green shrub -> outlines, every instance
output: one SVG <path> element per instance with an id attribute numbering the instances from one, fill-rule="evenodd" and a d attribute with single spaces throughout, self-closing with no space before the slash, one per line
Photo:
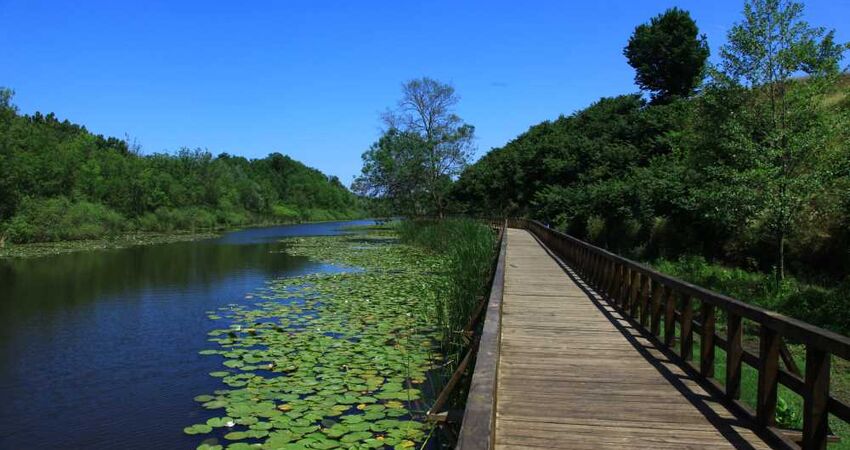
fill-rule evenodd
<path id="1" fill-rule="evenodd" d="M 128 223 L 122 215 L 101 204 L 82 201 L 73 202 L 64 196 L 45 199 L 24 198 L 21 203 L 18 212 L 10 221 L 5 232 L 11 242 L 21 243 L 64 240 L 74 240 L 98 238 L 123 231 L 128 228 Z"/>
<path id="2" fill-rule="evenodd" d="M 272 206 L 271 210 L 273 218 L 280 221 L 295 221 L 299 219 L 302 214 L 294 207 L 283 204 L 277 204 Z"/>
<path id="3" fill-rule="evenodd" d="M 586 230 L 587 234 L 587 239 L 591 242 L 597 243 L 605 231 L 605 219 L 598 215 L 592 215 L 587 218 Z"/>
<path id="4" fill-rule="evenodd" d="M 733 268 L 710 262 L 700 256 L 685 256 L 675 260 L 658 259 L 652 263 L 659 271 L 724 294 L 748 303 L 763 307 L 850 336 L 850 278 L 831 288 L 803 283 L 791 277 L 778 283 L 774 275 Z"/>

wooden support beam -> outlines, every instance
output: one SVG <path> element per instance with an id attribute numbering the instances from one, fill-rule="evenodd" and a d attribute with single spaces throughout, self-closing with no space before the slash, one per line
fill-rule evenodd
<path id="1" fill-rule="evenodd" d="M 713 378 L 715 373 L 715 337 L 716 319 L 715 308 L 713 305 L 702 303 L 702 332 L 700 344 L 700 372 L 703 377 L 709 378 Z"/>
<path id="2" fill-rule="evenodd" d="M 730 314 L 727 318 L 726 357 L 726 381 L 725 388 L 727 399 L 736 400 L 740 398 L 741 390 L 741 377 L 743 350 L 742 341 L 743 334 L 742 318 L 734 314 Z"/>
<path id="3" fill-rule="evenodd" d="M 829 433 L 828 422 L 828 410 L 831 354 L 808 346 L 806 354 L 805 388 L 803 418 L 803 436 L 802 449 L 807 450 L 825 450 Z"/>
<path id="4" fill-rule="evenodd" d="M 664 342 L 667 347 L 672 348 L 675 340 L 675 318 L 676 296 L 673 290 L 669 290 L 665 300 L 665 331 Z"/>
<path id="5" fill-rule="evenodd" d="M 685 295 L 682 299 L 682 310 L 680 330 L 680 356 L 686 361 L 690 361 L 693 357 L 693 316 L 694 312 L 693 305 L 693 301 L 689 296 Z"/>
<path id="6" fill-rule="evenodd" d="M 650 328 L 651 332 L 655 337 L 660 336 L 660 328 L 662 305 L 662 299 L 666 292 L 666 287 L 653 281 L 652 286 L 651 315 L 651 321 Z"/>
<path id="7" fill-rule="evenodd" d="M 777 401 L 780 337 L 777 332 L 761 324 L 760 336 L 759 369 L 756 419 L 759 424 L 766 427 L 774 426 Z"/>
<path id="8" fill-rule="evenodd" d="M 643 327 L 647 327 L 649 320 L 649 306 L 650 290 L 652 287 L 652 281 L 648 276 L 644 276 L 642 279 L 640 297 L 640 322 Z"/>

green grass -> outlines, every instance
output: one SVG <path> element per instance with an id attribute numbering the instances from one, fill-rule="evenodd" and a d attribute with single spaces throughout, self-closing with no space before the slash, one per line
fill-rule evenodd
<path id="1" fill-rule="evenodd" d="M 652 266 L 664 273 L 740 300 L 755 305 L 793 317 L 808 323 L 850 336 L 850 277 L 829 287 L 804 282 L 788 276 L 783 282 L 777 282 L 773 275 L 720 265 L 697 256 L 685 256 L 675 260 L 660 259 L 651 262 Z"/>

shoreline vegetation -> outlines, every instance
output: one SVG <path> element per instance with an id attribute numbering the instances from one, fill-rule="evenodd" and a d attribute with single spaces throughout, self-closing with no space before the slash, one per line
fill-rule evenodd
<path id="1" fill-rule="evenodd" d="M 360 218 L 366 216 L 366 203 L 348 190 L 336 176 L 330 176 L 280 153 L 272 153 L 263 158 L 253 159 L 222 153 L 214 156 L 209 150 L 184 148 L 171 153 L 142 153 L 139 143 L 128 137 L 121 139 L 94 134 L 82 126 L 58 118 L 53 114 L 21 114 L 12 102 L 13 90 L 0 88 L 0 243 L 10 244 L 100 239 L 104 237 L 143 233 L 208 232 L 255 224 Z"/>
<path id="2" fill-rule="evenodd" d="M 347 217 L 310 221 L 268 222 L 258 222 L 241 226 L 214 228 L 207 230 L 177 230 L 169 232 L 162 232 L 140 231 L 114 234 L 93 239 L 67 240 L 26 243 L 21 244 L 7 243 L 0 245 L 0 259 L 15 259 L 36 258 L 83 251 L 119 249 L 137 246 L 152 245 L 210 239 L 219 237 L 226 233 L 245 229 L 291 225 L 321 223 L 352 220 L 362 220 L 368 217 Z"/>

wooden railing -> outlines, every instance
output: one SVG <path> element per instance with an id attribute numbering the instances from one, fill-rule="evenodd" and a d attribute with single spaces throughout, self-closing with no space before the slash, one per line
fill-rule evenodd
<path id="1" fill-rule="evenodd" d="M 830 395 L 830 369 L 832 357 L 850 360 L 850 338 L 708 290 L 663 274 L 651 268 L 549 228 L 538 222 L 521 219 L 510 219 L 509 226 L 527 229 L 575 270 L 598 293 L 604 297 L 625 316 L 629 317 L 678 355 L 690 369 L 706 380 L 718 395 L 723 396 L 743 414 L 747 415 L 778 442 L 792 448 L 798 444 L 805 449 L 825 449 L 829 436 L 828 415 L 832 415 L 850 424 L 850 406 Z M 783 385 L 803 398 L 803 434 L 795 438 L 786 431 L 776 427 L 778 385 Z M 740 400 L 743 363 L 752 367 L 758 372 L 755 412 Z M 805 373 L 801 375 L 784 343 L 784 338 L 805 346 Z M 758 354 L 744 348 L 744 321 L 750 321 L 758 327 Z M 715 377 L 715 355 L 717 347 L 726 351 L 725 383 L 721 384 Z M 694 333 L 700 336 L 697 364 L 693 363 Z M 725 332 L 722 336 L 717 330 L 718 316 L 725 315 Z"/>

